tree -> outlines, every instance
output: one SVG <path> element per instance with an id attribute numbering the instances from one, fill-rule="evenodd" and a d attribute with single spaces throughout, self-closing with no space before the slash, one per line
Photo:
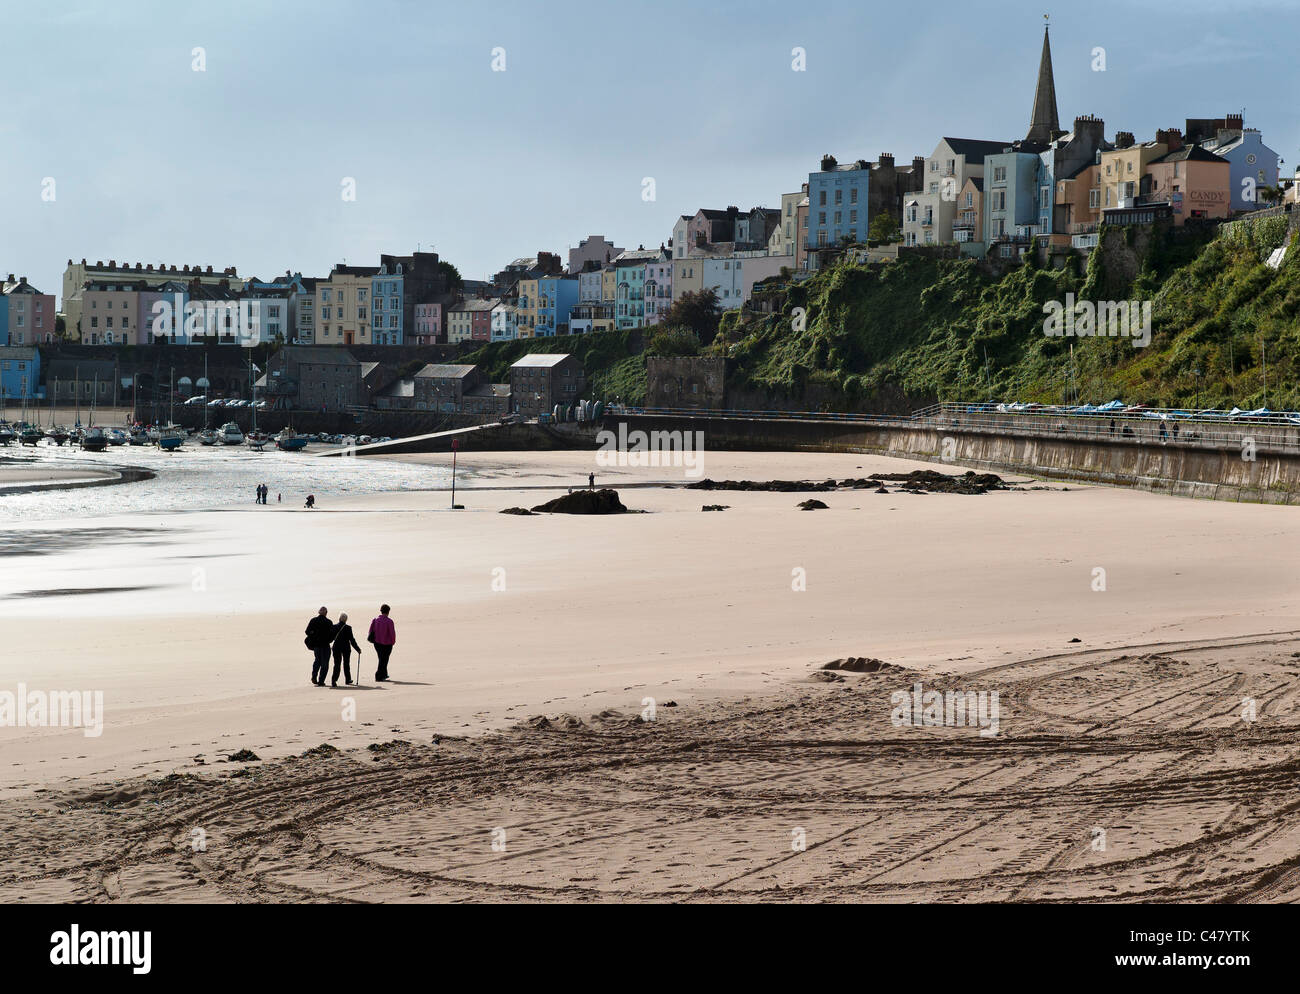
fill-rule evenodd
<path id="1" fill-rule="evenodd" d="M 687 291 L 671 304 L 661 320 L 663 326 L 690 329 L 701 342 L 712 341 L 716 335 L 723 308 L 716 293 L 711 287 L 698 291 Z"/>
<path id="2" fill-rule="evenodd" d="M 887 244 L 900 240 L 901 234 L 897 223 L 888 212 L 880 212 L 870 224 L 868 234 L 869 239 L 880 243 Z"/>
<path id="3" fill-rule="evenodd" d="M 448 261 L 443 260 L 439 260 L 438 265 L 439 270 L 446 276 L 448 283 L 448 289 L 454 291 L 462 289 L 463 285 L 463 279 L 456 266 Z"/>

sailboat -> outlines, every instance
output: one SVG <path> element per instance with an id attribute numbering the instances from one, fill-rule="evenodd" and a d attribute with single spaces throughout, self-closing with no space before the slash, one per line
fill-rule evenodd
<path id="1" fill-rule="evenodd" d="M 184 439 L 184 434 L 174 422 L 174 366 L 171 370 L 171 380 L 169 402 L 169 417 L 167 426 L 159 430 L 157 442 L 160 450 L 170 452 L 180 448 Z"/>

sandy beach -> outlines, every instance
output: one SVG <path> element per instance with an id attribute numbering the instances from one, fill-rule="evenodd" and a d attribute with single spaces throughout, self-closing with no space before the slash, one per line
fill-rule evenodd
<path id="1" fill-rule="evenodd" d="M 0 687 L 103 691 L 104 730 L 1 728 L 0 896 L 17 900 L 745 900 L 1211 900 L 1233 895 L 1281 899 L 1296 885 L 1289 790 L 1300 633 L 1290 510 L 1033 482 L 981 496 L 840 490 L 819 495 L 827 510 L 798 511 L 799 494 L 684 490 L 681 470 L 595 467 L 591 453 L 465 453 L 453 512 L 442 489 L 319 499 L 316 512 L 292 503 L 165 514 L 112 515 L 1 528 L 0 621 L 7 637 Z M 391 603 L 398 633 L 391 684 L 375 687 L 370 646 L 364 646 L 362 688 L 313 688 L 301 631 L 318 606 L 347 612 L 361 637 L 381 602 Z M 744 480 L 853 478 L 935 465 L 841 454 L 708 453 L 707 477 Z M 969 728 L 900 728 L 891 722 L 891 695 L 919 683 L 1000 692 L 1003 716 L 996 738 Z M 594 517 L 501 515 L 585 483 L 589 471 L 641 514 Z M 823 664 L 852 656 L 886 661 L 879 672 L 821 671 Z M 443 467 L 446 456 L 402 458 Z M 227 762 L 242 749 L 259 761 Z"/>

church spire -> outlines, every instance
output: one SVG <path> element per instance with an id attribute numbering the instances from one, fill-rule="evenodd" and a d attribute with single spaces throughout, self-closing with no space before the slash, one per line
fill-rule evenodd
<path id="1" fill-rule="evenodd" d="M 1060 131 L 1050 49 L 1049 28 L 1046 23 L 1040 65 L 1034 100 L 1030 129 L 1025 140 L 1046 144 L 1050 143 L 1054 132 Z"/>

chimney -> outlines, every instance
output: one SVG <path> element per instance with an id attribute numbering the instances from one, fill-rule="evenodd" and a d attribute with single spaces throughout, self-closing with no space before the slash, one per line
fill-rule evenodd
<path id="1" fill-rule="evenodd" d="M 821 171 L 830 171 L 836 168 L 837 164 L 837 161 L 833 155 L 826 154 L 821 158 Z"/>
<path id="2" fill-rule="evenodd" d="M 1225 116 L 1225 128 L 1230 131 L 1241 131 L 1244 127 L 1244 118 L 1242 114 L 1229 114 Z"/>
<path id="3" fill-rule="evenodd" d="M 97 260 L 96 264 L 96 268 L 103 268 L 103 264 L 102 260 Z"/>
<path id="4" fill-rule="evenodd" d="M 1180 151 L 1184 145 L 1184 141 L 1182 131 L 1176 128 L 1171 128 L 1166 131 L 1166 139 L 1170 152 Z"/>
<path id="5" fill-rule="evenodd" d="M 879 165 L 884 166 L 888 165 L 892 166 L 894 162 L 894 157 L 893 153 L 880 153 L 878 159 Z"/>
<path id="6" fill-rule="evenodd" d="M 109 269 L 116 269 L 117 267 L 115 260 L 110 259 L 109 264 Z"/>
<path id="7" fill-rule="evenodd" d="M 1121 131 L 1116 133 L 1115 141 L 1114 143 L 1117 149 L 1124 149 L 1131 148 L 1135 142 L 1135 138 L 1132 132 Z"/>
<path id="8" fill-rule="evenodd" d="M 210 274 L 213 272 L 212 266 L 208 265 L 206 268 L 206 272 Z"/>

